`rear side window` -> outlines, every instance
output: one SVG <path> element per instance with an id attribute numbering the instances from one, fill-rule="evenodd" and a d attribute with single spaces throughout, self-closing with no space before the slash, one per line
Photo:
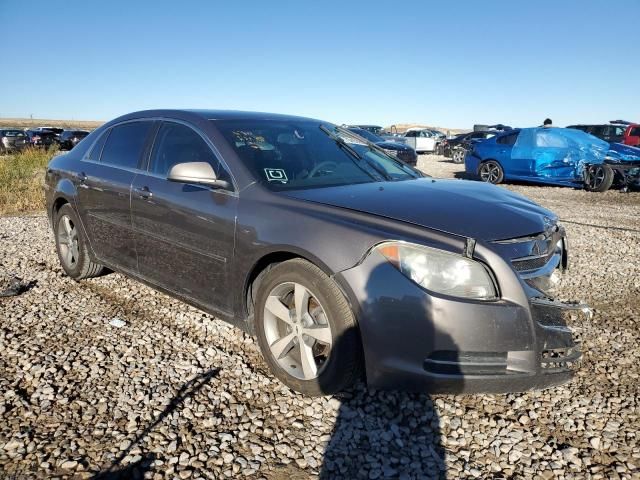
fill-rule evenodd
<path id="1" fill-rule="evenodd" d="M 95 161 L 99 161 L 102 150 L 106 140 L 111 130 L 108 130 L 103 133 L 94 145 L 87 157 L 87 159 Z"/>
<path id="2" fill-rule="evenodd" d="M 509 145 L 514 145 L 516 142 L 518 136 L 518 132 L 515 132 L 498 138 L 496 141 L 498 144 Z"/>
<path id="3" fill-rule="evenodd" d="M 219 161 L 209 146 L 197 132 L 185 125 L 172 122 L 163 122 L 157 134 L 151 157 L 150 171 L 161 176 L 166 176 L 172 166 L 179 163 L 194 162 L 206 162 L 210 164 L 220 179 L 229 180 L 228 175 L 221 169 Z"/>
<path id="4" fill-rule="evenodd" d="M 102 152 L 101 162 L 112 165 L 128 168 L 137 168 L 139 159 L 143 151 L 148 134 L 153 122 L 143 121 L 135 122 L 127 123 L 113 127 L 107 139 Z"/>

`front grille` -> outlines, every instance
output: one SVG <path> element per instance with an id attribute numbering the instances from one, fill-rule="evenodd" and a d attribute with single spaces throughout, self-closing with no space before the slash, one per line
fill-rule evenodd
<path id="1" fill-rule="evenodd" d="M 496 375 L 507 374 L 507 352 L 479 352 L 457 351 L 446 351 L 442 350 L 433 352 L 424 362 L 424 369 L 431 373 L 446 375 Z"/>
<path id="2" fill-rule="evenodd" d="M 541 268 L 546 264 L 548 260 L 548 256 L 544 256 L 542 257 L 525 259 L 521 260 L 513 260 L 512 263 L 516 271 L 524 271 L 533 270 Z"/>
<path id="3" fill-rule="evenodd" d="M 576 345 L 572 347 L 551 349 L 543 350 L 541 354 L 540 366 L 544 371 L 555 370 L 572 370 L 577 368 L 578 362 L 581 356 L 580 347 Z"/>

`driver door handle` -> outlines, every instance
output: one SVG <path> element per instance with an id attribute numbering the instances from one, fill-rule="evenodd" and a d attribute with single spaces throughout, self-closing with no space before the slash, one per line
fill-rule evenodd
<path id="1" fill-rule="evenodd" d="M 139 188 L 135 188 L 134 191 L 137 196 L 142 199 L 148 199 L 152 197 L 153 195 L 152 193 L 147 186 L 146 186 Z"/>

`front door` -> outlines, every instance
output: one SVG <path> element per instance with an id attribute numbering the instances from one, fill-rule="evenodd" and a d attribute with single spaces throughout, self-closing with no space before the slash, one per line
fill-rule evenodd
<path id="1" fill-rule="evenodd" d="M 224 171 L 210 146 L 197 131 L 181 123 L 167 121 L 162 123 L 157 133 L 147 171 L 136 176 L 132 188 L 132 218 L 136 241 L 140 274 L 152 283 L 195 300 L 222 313 L 231 313 L 232 305 L 229 287 L 229 273 L 233 256 L 236 211 L 238 196 L 231 190 L 216 189 L 208 186 L 167 181 L 168 170 L 177 163 L 192 162 L 207 162 L 211 164 L 218 177 L 231 183 L 228 173 Z"/>
<path id="2" fill-rule="evenodd" d="M 92 249 L 100 261 L 109 266 L 137 272 L 137 261 L 133 234 L 131 226 L 130 201 L 131 186 L 137 172 L 153 122 L 149 121 L 135 121 L 116 125 L 104 133 L 96 143 L 89 154 L 82 162 L 82 168 L 76 180 L 79 212 L 86 229 Z"/>

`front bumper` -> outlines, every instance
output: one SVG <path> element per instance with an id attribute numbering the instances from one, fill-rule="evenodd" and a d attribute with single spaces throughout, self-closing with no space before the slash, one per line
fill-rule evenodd
<path id="1" fill-rule="evenodd" d="M 488 302 L 460 299 L 430 294 L 412 282 L 374 251 L 355 267 L 337 274 L 337 278 L 356 306 L 365 359 L 367 380 L 370 387 L 446 393 L 510 392 L 544 388 L 569 381 L 580 355 L 579 344 L 575 341 L 568 325 L 570 318 L 588 311 L 585 305 L 560 303 L 542 299 L 517 300 L 509 299 Z"/>

